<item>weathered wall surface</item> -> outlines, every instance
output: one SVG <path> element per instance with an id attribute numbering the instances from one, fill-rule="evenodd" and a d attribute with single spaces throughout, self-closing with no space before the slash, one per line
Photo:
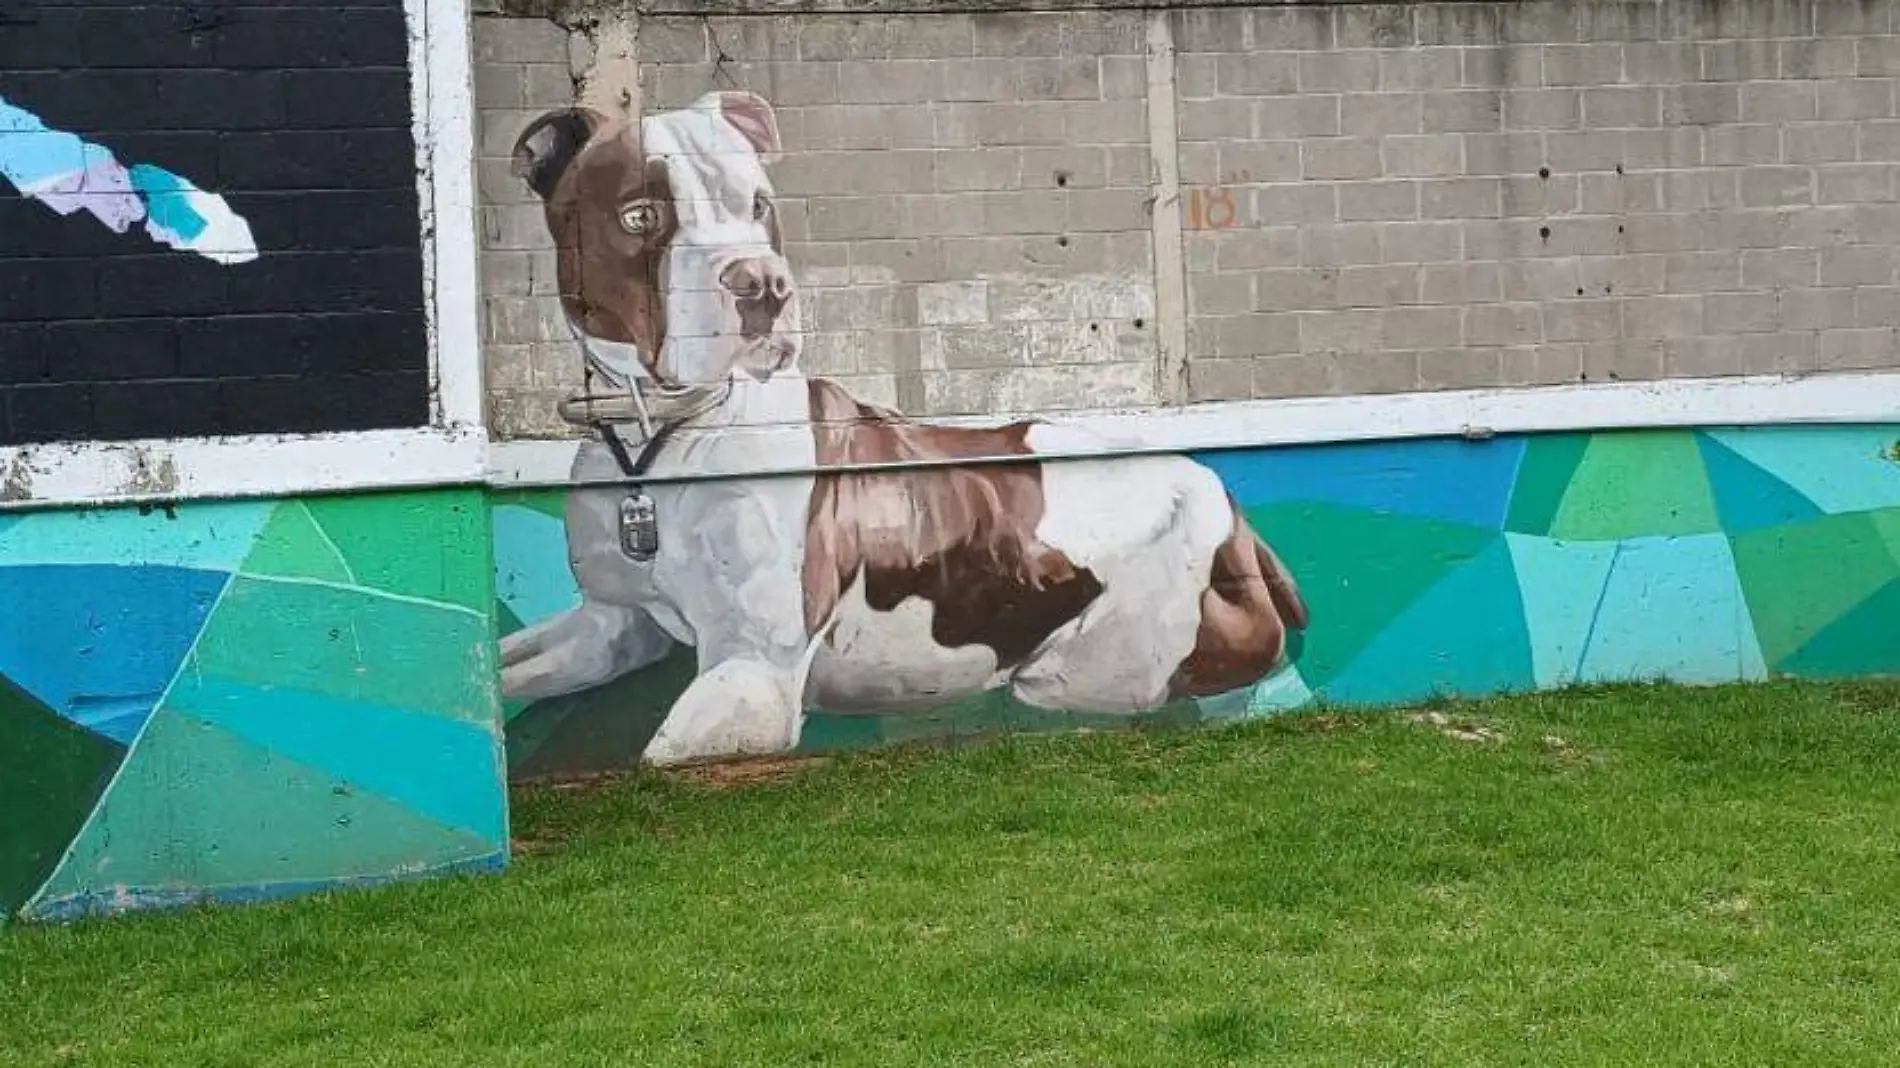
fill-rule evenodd
<path id="1" fill-rule="evenodd" d="M 0 444 L 411 427 L 429 422 L 429 402 L 417 148 L 411 133 L 410 37 L 401 0 L 355 0 L 319 5 L 277 0 L 242 7 L 152 0 L 135 4 L 56 0 L 0 7 L 0 424 Z"/>
<path id="2" fill-rule="evenodd" d="M 1215 698 L 1182 701 L 1135 716 L 1032 709 L 999 688 L 974 697 L 868 715 L 809 710 L 797 745 L 816 750 L 1011 730 L 1123 725 L 1135 719 L 1214 720 L 1273 714 L 1315 702 L 1372 705 L 1609 681 L 1656 680 L 1709 683 L 1779 676 L 1836 677 L 1900 672 L 1900 644 L 1891 639 L 1900 615 L 1900 427 L 1630 432 L 1245 450 L 1201 455 L 1297 580 L 1311 617 L 1287 664 L 1255 684 Z M 609 769 L 634 764 L 699 671 L 692 649 L 592 689 L 508 708 L 509 773 L 528 778 Z M 564 493 L 536 492 L 494 497 L 498 606 L 504 632 L 550 620 L 580 604 L 563 537 Z"/>
<path id="3" fill-rule="evenodd" d="M 50 512 L 0 519 L 0 601 L 13 607 L 0 631 L 0 917 L 50 918 L 203 899 L 249 900 L 349 883 L 503 863 L 508 842 L 492 634 L 487 508 L 480 492 L 465 490 L 84 512 Z"/>
<path id="4" fill-rule="evenodd" d="M 778 107 L 787 154 L 776 170 L 790 258 L 811 301 L 809 367 L 913 414 L 1072 409 L 1167 402 L 1886 367 L 1900 362 L 1895 337 L 1899 40 L 1886 0 L 1723 0 L 1719 2 L 1588 2 L 1269 5 L 1169 12 L 826 14 L 697 17 L 678 3 L 633 25 L 628 100 L 650 113 L 726 87 L 757 90 Z M 551 404 L 578 384 L 580 363 L 553 298 L 552 256 L 537 205 L 505 166 L 514 138 L 535 114 L 569 103 L 596 60 L 591 31 L 571 35 L 546 18 L 483 16 L 476 26 L 491 404 L 501 434 L 563 434 Z M 1164 340 L 1176 323 L 1186 336 L 1187 383 L 1175 389 Z M 1180 170 L 1179 198 L 1155 181 L 1170 159 Z M 1185 304 L 1169 307 L 1169 275 L 1184 279 Z M 1156 108 L 1177 126 L 1173 138 L 1148 124 Z M 1157 44 L 1173 44 L 1174 60 L 1149 66 Z"/>

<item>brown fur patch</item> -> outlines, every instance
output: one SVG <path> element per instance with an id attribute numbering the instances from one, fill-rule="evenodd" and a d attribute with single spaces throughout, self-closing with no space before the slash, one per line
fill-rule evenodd
<path id="1" fill-rule="evenodd" d="M 1039 463 L 1009 463 L 918 468 L 895 473 L 829 473 L 816 477 L 810 506 L 804 564 L 806 620 L 811 633 L 826 625 L 851 583 L 862 581 L 866 602 L 877 611 L 890 611 L 913 595 L 933 604 L 932 637 L 947 649 L 981 643 L 994 651 L 1000 668 L 1021 663 L 1055 630 L 1077 617 L 1103 590 L 1098 578 L 1034 536 L 1045 508 Z M 931 427 L 855 399 L 833 382 L 810 380 L 811 414 L 820 466 L 1029 456 L 1026 422 L 990 429 Z"/>
<path id="2" fill-rule="evenodd" d="M 1251 528 L 1236 505 L 1232 535 L 1215 552 L 1208 587 L 1201 597 L 1202 617 L 1193 651 L 1181 662 L 1170 685 L 1175 696 L 1208 696 L 1229 692 L 1254 683 L 1274 669 L 1285 654 L 1288 628 L 1305 629 L 1308 611 L 1291 576 L 1270 549 Z"/>

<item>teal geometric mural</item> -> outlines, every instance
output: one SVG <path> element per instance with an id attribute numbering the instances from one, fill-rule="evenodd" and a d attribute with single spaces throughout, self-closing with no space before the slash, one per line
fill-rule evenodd
<path id="1" fill-rule="evenodd" d="M 1506 436 L 1485 441 L 1427 440 L 1210 452 L 1193 457 L 1219 474 L 1254 526 L 1291 569 L 1309 605 L 1311 622 L 1286 667 L 1241 696 L 1175 705 L 1137 718 L 1199 720 L 1270 714 L 1320 701 L 1369 706 L 1626 679 L 1710 683 L 1790 674 L 1821 677 L 1900 673 L 1900 426 L 1630 431 Z M 694 671 L 690 650 L 598 689 L 507 709 L 511 774 L 528 778 L 630 765 Z M 504 633 L 571 609 L 580 597 L 566 563 L 560 492 L 495 497 L 497 613 Z M 994 693 L 934 709 L 879 716 L 810 714 L 801 749 L 855 748 L 937 736 L 1128 723 L 1131 717 L 1044 713 Z"/>
<path id="2" fill-rule="evenodd" d="M 19 607 L 0 627 L 0 761 L 0 917 L 50 918 L 203 899 L 248 900 L 425 872 L 500 865 L 506 858 L 506 811 L 493 640 L 486 503 L 477 491 L 440 492 L 35 514 L 0 520 L 0 597 Z"/>

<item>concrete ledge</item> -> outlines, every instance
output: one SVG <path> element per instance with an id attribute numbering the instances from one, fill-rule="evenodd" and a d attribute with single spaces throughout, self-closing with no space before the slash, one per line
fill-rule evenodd
<path id="1" fill-rule="evenodd" d="M 674 17 L 687 16 L 884 15 L 1022 13 L 1223 8 L 1298 7 L 1336 7 L 1389 4 L 1392 0 L 649 0 L 632 3 L 603 3 L 598 0 L 472 0 L 471 9 L 476 15 L 551 19 L 565 23 L 626 16 Z M 1420 7 L 1451 0 L 1405 0 Z M 1490 3 L 1518 4 L 1529 0 L 1486 0 Z"/>

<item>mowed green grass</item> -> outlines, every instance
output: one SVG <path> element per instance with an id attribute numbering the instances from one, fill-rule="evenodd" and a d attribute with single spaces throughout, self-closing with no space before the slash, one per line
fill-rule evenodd
<path id="1" fill-rule="evenodd" d="M 739 786 L 652 774 L 600 789 L 531 792 L 517 800 L 516 834 L 539 845 L 502 877 L 464 878 L 250 909 L 208 910 L 0 933 L 0 1063 L 174 1066 L 1121 1065 L 1751 1065 L 1894 1065 L 1900 1052 L 1900 686 L 1779 684 L 1698 690 L 1630 686 L 1444 707 L 1445 727 L 1392 712 L 1363 717 L 1304 715 L 1234 727 L 1010 739 L 961 749 L 870 753 Z M 1478 741 L 1452 736 L 1468 719 L 1502 736 Z"/>

